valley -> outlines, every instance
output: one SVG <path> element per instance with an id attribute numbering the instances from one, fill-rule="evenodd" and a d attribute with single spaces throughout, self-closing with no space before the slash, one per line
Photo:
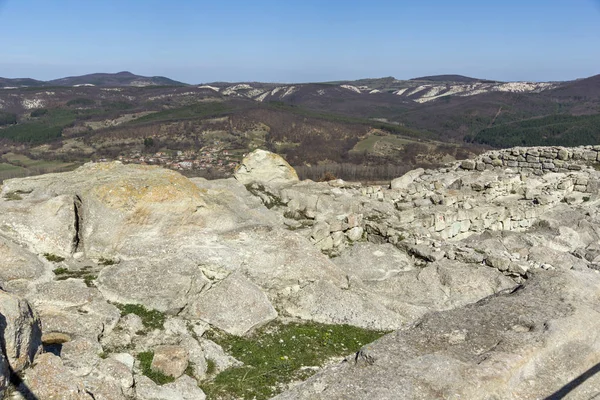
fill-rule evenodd
<path id="1" fill-rule="evenodd" d="M 514 146 L 555 145 L 573 146 L 597 143 L 600 137 L 597 127 L 600 113 L 600 76 L 570 82 L 498 82 L 453 75 L 422 77 L 410 80 L 387 78 L 317 83 L 282 84 L 250 82 L 189 85 L 162 77 L 145 77 L 123 72 L 115 74 L 94 74 L 45 82 L 28 79 L 0 79 L 0 179 L 70 169 L 92 160 L 120 160 L 133 163 L 156 164 L 181 171 L 190 176 L 229 177 L 244 155 L 260 147 L 282 154 L 298 170 L 301 177 L 319 180 L 325 175 L 354 180 L 390 179 L 415 167 L 436 167 L 446 162 L 475 156 L 488 149 Z M 30 160 L 31 166 L 22 165 L 14 155 Z"/>

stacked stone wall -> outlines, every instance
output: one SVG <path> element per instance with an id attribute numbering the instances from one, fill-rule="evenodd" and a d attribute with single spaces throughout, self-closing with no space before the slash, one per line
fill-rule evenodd
<path id="1" fill-rule="evenodd" d="M 459 163 L 458 167 L 465 170 L 471 170 L 482 171 L 497 168 L 509 168 L 517 170 L 519 172 L 527 172 L 539 175 L 549 172 L 563 172 L 578 171 L 582 169 L 584 165 L 597 164 L 600 160 L 600 146 L 581 146 L 572 148 L 562 147 L 516 147 L 508 149 L 494 150 L 483 154 L 474 159 L 464 160 Z"/>

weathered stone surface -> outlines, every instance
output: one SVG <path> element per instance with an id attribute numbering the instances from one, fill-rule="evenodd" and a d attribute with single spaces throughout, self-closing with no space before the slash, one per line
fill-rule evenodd
<path id="1" fill-rule="evenodd" d="M 6 292 L 0 290 L 0 337 L 2 341 L 2 351 L 10 368 L 16 373 L 21 371 L 32 363 L 35 357 L 41 349 L 41 325 L 37 315 L 26 300 Z"/>
<path id="2" fill-rule="evenodd" d="M 24 384 L 28 388 L 20 391 L 33 393 L 38 399 L 88 400 L 94 399 L 86 392 L 84 383 L 82 379 L 75 376 L 64 366 L 60 358 L 51 353 L 45 353 L 37 356 L 33 368 L 25 370 Z"/>
<path id="3" fill-rule="evenodd" d="M 0 398 L 4 398 L 5 394 L 10 382 L 10 370 L 8 362 L 6 358 L 2 352 L 0 352 Z"/>
<path id="4" fill-rule="evenodd" d="M 408 185 L 414 182 L 414 180 L 421 176 L 425 171 L 423 168 L 417 168 L 419 169 L 412 170 L 408 172 L 402 176 L 391 181 L 391 189 L 399 189 L 404 190 L 408 188 Z"/>
<path id="5" fill-rule="evenodd" d="M 366 242 L 355 244 L 352 248 L 333 260 L 346 274 L 354 276 L 363 281 L 375 281 L 384 280 L 403 271 L 413 270 L 414 266 L 412 262 L 406 254 L 391 244 L 378 245 Z"/>
<path id="6" fill-rule="evenodd" d="M 2 256 L 0 259 L 0 281 L 4 283 L 5 287 L 10 286 L 10 282 L 16 280 L 31 280 L 39 278 L 44 272 L 44 267 L 38 258 L 22 247 L 16 245 L 8 240 L 0 237 L 0 253 Z"/>
<path id="7" fill-rule="evenodd" d="M 231 367 L 240 366 L 244 364 L 226 353 L 221 346 L 208 339 L 200 338 L 200 344 L 206 360 L 210 360 L 214 362 L 216 372 L 220 372 L 225 370 Z"/>
<path id="8" fill-rule="evenodd" d="M 466 170 L 474 170 L 476 166 L 476 162 L 472 160 L 465 160 L 461 162 L 461 167 Z"/>
<path id="9" fill-rule="evenodd" d="M 75 225 L 75 198 L 71 195 L 54 195 L 43 190 L 39 193 L 32 188 L 37 186 L 37 177 L 5 181 L 0 194 L 0 198 L 4 198 L 10 192 L 23 192 L 23 200 L 3 201 L 0 205 L 0 229 L 4 235 L 18 243 L 28 247 L 32 251 L 39 254 L 50 253 L 65 257 L 74 251 L 73 240 L 76 234 Z"/>
<path id="10" fill-rule="evenodd" d="M 431 262 L 438 261 L 444 258 L 445 253 L 441 250 L 431 247 L 427 245 L 417 245 L 409 247 L 409 252 L 420 258 L 424 259 Z"/>
<path id="11" fill-rule="evenodd" d="M 122 261 L 121 263 L 104 268 L 98 276 L 97 285 L 99 289 L 108 300 L 124 304 L 130 303 L 141 304 L 149 308 L 167 312 L 175 312 L 182 309 L 187 303 L 189 294 L 197 293 L 209 282 L 200 272 L 198 265 L 190 261 L 167 258 L 160 260 L 150 260 L 140 259 L 129 261 Z"/>
<path id="12" fill-rule="evenodd" d="M 494 268 L 445 259 L 444 260 L 432 263 L 421 269 L 403 272 L 383 281 L 373 281 L 366 284 L 368 290 L 379 295 L 384 305 L 402 315 L 409 321 L 415 321 L 429 310 L 445 310 L 463 306 L 503 291 L 511 289 L 516 286 L 515 282 Z"/>
<path id="13" fill-rule="evenodd" d="M 102 334 L 108 334 L 118 322 L 120 313 L 114 305 L 108 304 L 97 289 L 88 287 L 82 280 L 69 279 L 62 281 L 53 281 L 40 284 L 30 295 L 32 303 L 38 312 L 44 329 L 45 334 L 53 333 L 64 334 L 72 338 L 80 336 L 96 339 Z"/>
<path id="14" fill-rule="evenodd" d="M 185 312 L 186 317 L 192 319 L 201 319 L 229 333 L 236 335 L 241 335 L 276 318 L 277 313 L 264 293 L 247 279 L 237 273 L 229 276 L 211 288 L 203 292 L 195 299 L 191 301 Z"/>
<path id="15" fill-rule="evenodd" d="M 384 330 L 405 325 L 410 319 L 398 312 L 390 309 L 383 305 L 381 299 L 365 290 L 343 290 L 329 282 L 323 280 L 308 284 L 304 287 L 298 287 L 296 291 L 292 292 L 282 306 L 286 313 L 294 317 L 325 323 L 343 323 L 367 328 Z"/>
<path id="16" fill-rule="evenodd" d="M 162 373 L 165 375 L 177 378 L 183 374 L 188 365 L 189 359 L 189 353 L 184 347 L 164 345 L 156 347 L 154 351 L 154 356 L 152 360 L 151 367 L 154 370 Z"/>
<path id="17" fill-rule="evenodd" d="M 239 363 L 215 344 L 201 337 L 210 324 L 240 335 L 276 317 L 275 306 L 284 317 L 331 323 L 348 323 L 366 328 L 415 330 L 436 311 L 453 320 L 455 313 L 476 302 L 476 310 L 529 282 L 539 273 L 596 271 L 600 265 L 598 191 L 599 172 L 587 166 L 586 148 L 568 149 L 566 160 L 557 159 L 561 148 L 523 148 L 494 151 L 476 158 L 470 171 L 460 167 L 460 162 L 440 170 L 425 171 L 401 188 L 313 182 L 257 183 L 248 190 L 239 180 L 191 180 L 158 168 L 122 165 L 118 163 L 91 164 L 70 173 L 7 181 L 3 189 L 21 193 L 21 200 L 0 200 L 0 213 L 6 224 L 0 224 L 0 245 L 14 262 L 2 268 L 0 283 L 29 299 L 40 315 L 46 344 L 62 343 L 62 366 L 69 374 L 82 376 L 85 389 L 96 398 L 129 398 L 134 395 L 131 355 L 168 345 L 187 349 L 192 377 L 205 380 L 208 360 L 215 361 L 218 371 Z M 150 330 L 133 313 L 123 317 L 108 301 L 140 304 L 168 315 L 164 327 Z M 416 374 L 426 378 L 416 396 L 426 397 L 439 387 L 442 398 L 447 378 L 437 387 L 427 373 L 435 370 L 445 377 L 454 375 L 453 361 L 427 364 Z M 457 347 L 488 329 L 502 331 L 504 325 L 482 325 L 483 319 L 470 323 L 472 331 L 449 330 L 447 341 Z M 174 390 L 141 381 L 137 396 L 146 388 L 157 396 L 181 398 L 186 390 L 199 398 L 191 377 L 178 378 L 187 389 Z M 527 321 L 545 294 L 539 291 L 520 312 Z M 53 209 L 60 217 L 51 223 L 25 227 Z M 437 348 L 422 354 L 424 359 L 460 357 Z M 66 260 L 55 264 L 42 257 L 42 250 L 65 256 Z M 70 273 L 81 273 L 86 266 L 93 277 L 62 280 Z M 372 357 L 365 348 L 356 359 L 367 368 Z M 584 346 L 591 359 L 599 354 L 586 338 Z M 422 360 L 412 358 L 409 347 L 407 372 Z M 515 324 L 514 332 L 528 334 L 527 324 Z M 380 393 L 365 385 L 368 398 Z M 457 392 L 468 398 L 472 393 L 458 386 Z M 119 366 L 112 353 L 117 351 L 124 360 Z M 561 380 L 572 370 L 557 370 Z M 523 397 L 539 398 L 537 389 Z M 57 266 L 69 271 L 51 273 Z M 492 374 L 507 376 L 502 368 Z M 513 375 L 504 381 L 519 382 Z M 571 281 L 578 288 L 583 282 Z"/>
<path id="18" fill-rule="evenodd" d="M 294 169 L 279 155 L 263 150 L 257 149 L 245 157 L 240 165 L 235 172 L 235 177 L 240 183 L 247 184 L 254 182 L 272 183 L 286 183 L 298 181 L 298 177 Z"/>
<path id="19" fill-rule="evenodd" d="M 99 356 L 103 351 L 102 347 L 97 340 L 93 340 L 88 338 L 76 338 L 75 340 L 69 341 L 62 344 L 60 355 L 64 365 L 72 373 L 77 376 L 82 377 L 89 375 L 101 360 Z"/>
<path id="20" fill-rule="evenodd" d="M 124 354 L 117 354 L 105 359 L 101 360 L 93 371 L 83 379 L 87 391 L 93 394 L 94 399 L 125 399 L 133 397 L 134 392 L 133 361 L 133 357 L 127 355 L 129 359 L 123 360 Z"/>
<path id="21" fill-rule="evenodd" d="M 174 382 L 167 384 L 163 386 L 164 388 L 171 389 L 179 395 L 184 400 L 204 400 L 206 397 L 203 391 L 198 387 L 198 383 L 192 378 L 186 375 L 183 375 L 178 379 Z"/>
<path id="22" fill-rule="evenodd" d="M 412 399 L 451 398 L 487 399 L 492 398 L 514 399 L 537 398 L 550 396 L 599 361 L 598 345 L 595 339 L 595 326 L 599 324 L 597 308 L 592 304 L 599 293 L 600 277 L 595 273 L 567 271 L 559 273 L 539 273 L 519 291 L 490 298 L 482 302 L 458 310 L 429 314 L 416 327 L 390 334 L 370 345 L 344 363 L 333 366 L 276 398 L 281 400 L 302 398 L 321 399 L 372 398 L 385 399 L 408 398 Z M 574 391 L 571 398 L 586 399 L 600 390 L 600 380 L 592 379 Z"/>
<path id="23" fill-rule="evenodd" d="M 144 376 L 136 378 L 136 397 L 141 400 L 204 400 L 206 397 L 202 390 L 197 385 L 196 381 L 187 376 L 183 376 L 174 382 L 160 386 L 157 385 L 148 378 Z"/>
<path id="24" fill-rule="evenodd" d="M 353 242 L 358 241 L 363 237 L 364 229 L 361 227 L 355 227 L 350 229 L 346 232 L 345 233 L 348 239 Z"/>

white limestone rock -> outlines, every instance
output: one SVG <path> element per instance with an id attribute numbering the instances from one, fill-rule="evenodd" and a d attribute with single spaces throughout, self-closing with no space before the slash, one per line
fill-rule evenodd
<path id="1" fill-rule="evenodd" d="M 245 185 L 255 182 L 274 184 L 281 184 L 297 182 L 298 178 L 296 172 L 281 156 L 261 149 L 257 149 L 245 157 L 240 165 L 236 170 L 234 175 L 237 180 Z"/>

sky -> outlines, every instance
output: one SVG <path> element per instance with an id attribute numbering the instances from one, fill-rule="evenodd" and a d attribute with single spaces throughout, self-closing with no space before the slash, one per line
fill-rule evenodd
<path id="1" fill-rule="evenodd" d="M 0 77 L 28 77 L 44 80 L 89 73 L 129 71 L 146 76 L 160 75 L 188 83 L 204 83 L 218 81 L 309 82 L 393 76 L 400 79 L 439 74 L 455 74 L 506 81 L 543 81 L 576 79 L 600 73 L 600 0 L 256 0 L 0 0 Z"/>

